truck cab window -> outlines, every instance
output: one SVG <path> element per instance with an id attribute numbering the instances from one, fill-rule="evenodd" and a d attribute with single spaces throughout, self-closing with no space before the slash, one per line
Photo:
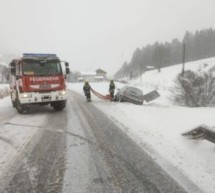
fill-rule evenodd
<path id="1" fill-rule="evenodd" d="M 58 61 L 49 61 L 43 62 L 37 61 L 33 61 L 31 62 L 24 62 L 23 65 L 23 74 L 26 75 L 51 75 L 62 74 L 62 72 L 60 64 Z"/>

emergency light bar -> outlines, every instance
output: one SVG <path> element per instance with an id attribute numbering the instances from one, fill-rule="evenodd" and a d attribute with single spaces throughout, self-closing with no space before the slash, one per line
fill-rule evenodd
<path id="1" fill-rule="evenodd" d="M 57 57 L 56 54 L 41 54 L 27 53 L 23 53 L 23 57 Z"/>
<path id="2" fill-rule="evenodd" d="M 58 59 L 57 55 L 55 54 L 48 54 L 34 53 L 23 53 L 23 59 Z"/>

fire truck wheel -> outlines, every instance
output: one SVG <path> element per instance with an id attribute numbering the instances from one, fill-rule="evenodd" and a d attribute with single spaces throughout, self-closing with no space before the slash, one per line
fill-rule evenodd
<path id="1" fill-rule="evenodd" d="M 18 112 L 18 113 L 23 114 L 30 112 L 29 111 L 29 107 L 26 105 L 22 105 L 19 100 L 16 100 L 16 108 Z"/>
<path id="2" fill-rule="evenodd" d="M 54 107 L 54 110 L 58 111 L 62 111 L 66 106 L 66 101 L 60 101 L 56 102 L 53 102 L 52 105 L 53 109 Z"/>
<path id="3" fill-rule="evenodd" d="M 13 102 L 12 100 L 12 105 L 15 109 L 16 105 L 14 101 Z"/>
<path id="4" fill-rule="evenodd" d="M 12 93 L 10 94 L 12 105 L 15 109 L 16 107 L 16 102 L 12 100 Z"/>
<path id="5" fill-rule="evenodd" d="M 16 107 L 16 102 L 14 101 L 12 101 L 12 105 L 15 109 Z"/>

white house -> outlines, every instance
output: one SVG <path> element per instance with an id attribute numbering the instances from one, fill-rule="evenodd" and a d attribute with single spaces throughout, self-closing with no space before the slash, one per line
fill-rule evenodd
<path id="1" fill-rule="evenodd" d="M 84 81 L 95 82 L 99 82 L 107 80 L 106 79 L 106 74 L 108 73 L 100 69 L 98 69 L 95 71 L 81 72 L 81 77 L 78 78 L 79 81 Z"/>

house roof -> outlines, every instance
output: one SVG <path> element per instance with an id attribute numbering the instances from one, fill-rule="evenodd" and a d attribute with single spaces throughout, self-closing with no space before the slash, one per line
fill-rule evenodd
<path id="1" fill-rule="evenodd" d="M 97 69 L 96 72 L 99 73 L 97 72 L 102 73 L 107 73 L 107 72 L 101 69 Z"/>

